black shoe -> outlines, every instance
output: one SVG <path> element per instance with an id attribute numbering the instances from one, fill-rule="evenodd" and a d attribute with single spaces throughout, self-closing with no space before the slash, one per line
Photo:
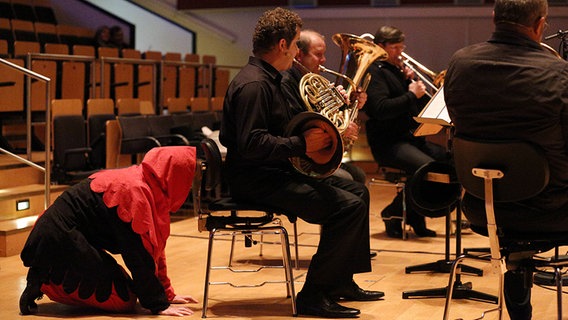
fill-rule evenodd
<path id="1" fill-rule="evenodd" d="M 352 282 L 345 286 L 336 289 L 331 291 L 330 296 L 337 301 L 341 299 L 351 301 L 374 301 L 384 297 L 384 293 L 380 291 L 370 291 L 361 289 L 353 280 Z"/>
<path id="2" fill-rule="evenodd" d="M 370 251 L 370 258 L 372 259 L 376 257 L 377 256 L 377 252 L 373 251 Z"/>
<path id="3" fill-rule="evenodd" d="M 385 229 L 388 237 L 401 239 L 403 231 L 401 226 L 401 222 L 397 219 L 394 219 L 390 220 L 383 220 L 385 224 Z"/>
<path id="4" fill-rule="evenodd" d="M 437 235 L 435 231 L 428 229 L 424 226 L 419 228 L 414 228 L 413 226 L 414 233 L 419 237 L 436 237 Z"/>
<path id="5" fill-rule="evenodd" d="M 37 305 L 34 300 L 39 300 L 43 295 L 40 289 L 40 285 L 36 285 L 28 283 L 19 300 L 19 305 L 20 311 L 22 315 L 28 315 L 32 314 L 37 313 Z"/>
<path id="6" fill-rule="evenodd" d="M 299 315 L 307 315 L 328 318 L 355 318 L 360 314 L 360 310 L 342 306 L 329 298 L 329 297 L 320 292 L 308 294 L 302 291 L 298 293 L 296 301 L 297 311 Z"/>

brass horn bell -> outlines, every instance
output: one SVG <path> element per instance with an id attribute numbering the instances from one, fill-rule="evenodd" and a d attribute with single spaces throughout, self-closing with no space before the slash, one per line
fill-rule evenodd
<path id="1" fill-rule="evenodd" d="M 333 140 L 332 149 L 323 150 L 317 155 L 289 158 L 291 162 L 297 171 L 316 178 L 324 178 L 334 173 L 339 167 L 343 158 L 344 148 L 343 133 L 347 127 L 356 117 L 358 109 L 356 103 L 348 106 L 335 86 L 341 84 L 349 96 L 364 80 L 367 68 L 377 59 L 385 60 L 389 55 L 379 46 L 358 36 L 349 34 L 335 34 L 332 38 L 342 51 L 342 59 L 340 63 L 340 72 L 335 72 L 320 66 L 321 71 L 331 73 L 337 77 L 337 82 L 333 84 L 321 75 L 309 72 L 302 77 L 299 90 L 308 111 L 297 115 L 288 125 L 286 132 L 287 136 L 300 135 L 309 128 L 320 127 L 330 134 Z"/>

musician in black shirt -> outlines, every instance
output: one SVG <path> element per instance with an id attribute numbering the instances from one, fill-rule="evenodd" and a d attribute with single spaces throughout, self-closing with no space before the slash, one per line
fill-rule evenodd
<path id="1" fill-rule="evenodd" d="M 505 229 L 526 232 L 568 232 L 568 63 L 550 52 L 540 44 L 546 24 L 548 5 L 546 0 L 495 0 L 494 12 L 495 31 L 488 41 L 469 46 L 456 52 L 450 62 L 444 85 L 445 101 L 457 135 L 481 140 L 516 140 L 527 141 L 540 147 L 548 161 L 550 172 L 550 182 L 541 193 L 532 198 L 511 204 L 497 204 L 495 214 L 497 225 Z M 505 300 L 510 317 L 514 320 L 531 319 L 532 307 L 530 302 L 532 281 L 532 271 L 525 266 L 513 267 L 512 259 L 507 258 L 507 270 L 504 277 Z M 486 226 L 486 217 L 483 200 L 465 194 L 462 204 L 464 213 L 473 226 Z"/>
<path id="2" fill-rule="evenodd" d="M 410 177 L 423 165 L 436 160 L 443 160 L 446 156 L 444 148 L 439 145 L 426 141 L 424 137 L 417 137 L 412 134 L 419 124 L 412 118 L 417 116 L 429 100 L 426 94 L 425 84 L 420 80 L 413 80 L 416 76 L 412 70 L 402 65 L 400 59 L 405 47 L 405 35 L 400 29 L 390 26 L 382 26 L 377 30 L 373 41 L 384 49 L 390 57 L 384 61 L 376 61 L 369 67 L 368 71 L 371 76 L 371 82 L 367 90 L 368 99 L 363 109 L 369 118 L 366 124 L 367 139 L 374 158 L 380 165 L 402 169 Z M 402 216 L 402 195 L 400 191 L 392 202 L 380 213 L 384 219 L 387 235 L 394 238 L 402 238 L 402 227 L 399 219 L 388 219 L 394 216 Z M 412 201 L 407 201 L 407 222 L 419 237 L 436 237 L 435 231 L 426 228 L 425 217 L 418 212 L 418 208 L 412 205 Z"/>
<path id="3" fill-rule="evenodd" d="M 291 212 L 308 222 L 321 225 L 320 245 L 310 264 L 305 283 L 297 298 L 298 313 L 333 318 L 355 317 L 361 312 L 357 309 L 345 307 L 337 303 L 337 299 L 358 300 L 377 300 L 384 296 L 383 292 L 362 290 L 353 280 L 353 274 L 371 271 L 369 235 L 369 193 L 364 184 L 331 176 L 324 179 L 317 179 L 297 172 L 288 161 L 290 157 L 313 154 L 329 145 L 332 138 L 320 128 L 309 129 L 297 136 L 285 136 L 285 129 L 293 116 L 280 86 L 281 76 L 280 71 L 290 68 L 298 49 L 296 43 L 303 23 L 297 14 L 282 8 L 266 11 L 257 23 L 253 38 L 253 54 L 248 63 L 231 82 L 224 100 L 223 120 L 220 132 L 220 141 L 227 149 L 225 172 L 232 196 L 263 204 L 279 207 L 285 212 Z"/>

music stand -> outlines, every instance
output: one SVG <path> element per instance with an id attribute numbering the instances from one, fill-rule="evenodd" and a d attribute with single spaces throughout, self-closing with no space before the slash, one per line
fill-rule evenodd
<path id="1" fill-rule="evenodd" d="M 414 134 L 418 136 L 430 135 L 439 133 L 442 129 L 446 129 L 448 133 L 448 148 L 451 155 L 452 125 L 446 106 L 444 98 L 443 86 L 436 93 L 418 116 L 413 119 L 421 124 Z M 429 263 L 414 266 L 406 267 L 405 273 L 410 273 L 418 271 L 428 271 L 444 273 L 449 273 L 454 261 L 450 259 L 451 212 L 449 208 L 446 216 L 445 255 L 444 259 Z M 481 301 L 497 303 L 497 297 L 484 293 L 473 290 L 471 283 L 461 283 L 461 274 L 457 274 L 454 283 L 453 299 L 469 299 Z M 448 287 L 408 291 L 404 291 L 402 295 L 403 299 L 407 299 L 412 297 L 445 298 Z M 456 232 L 455 230 L 456 241 L 455 248 L 456 256 L 461 254 L 461 213 L 459 202 L 456 209 Z M 474 274 L 479 276 L 483 275 L 483 270 L 469 266 L 462 266 L 462 273 Z"/>

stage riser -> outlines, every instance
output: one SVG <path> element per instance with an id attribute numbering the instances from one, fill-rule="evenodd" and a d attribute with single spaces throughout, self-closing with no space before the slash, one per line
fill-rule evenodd
<path id="1" fill-rule="evenodd" d="M 45 208 L 45 195 L 44 172 L 38 169 L 22 163 L 4 154 L 0 155 L 0 256 L 4 257 L 19 254 L 35 221 L 37 216 L 43 212 Z M 63 185 L 52 185 L 50 188 L 50 204 L 69 186 Z M 44 164 L 42 154 L 35 153 L 32 157 L 38 165 L 43 166 Z M 29 202 L 29 208 L 24 210 L 17 211 L 17 205 L 18 201 Z"/>

